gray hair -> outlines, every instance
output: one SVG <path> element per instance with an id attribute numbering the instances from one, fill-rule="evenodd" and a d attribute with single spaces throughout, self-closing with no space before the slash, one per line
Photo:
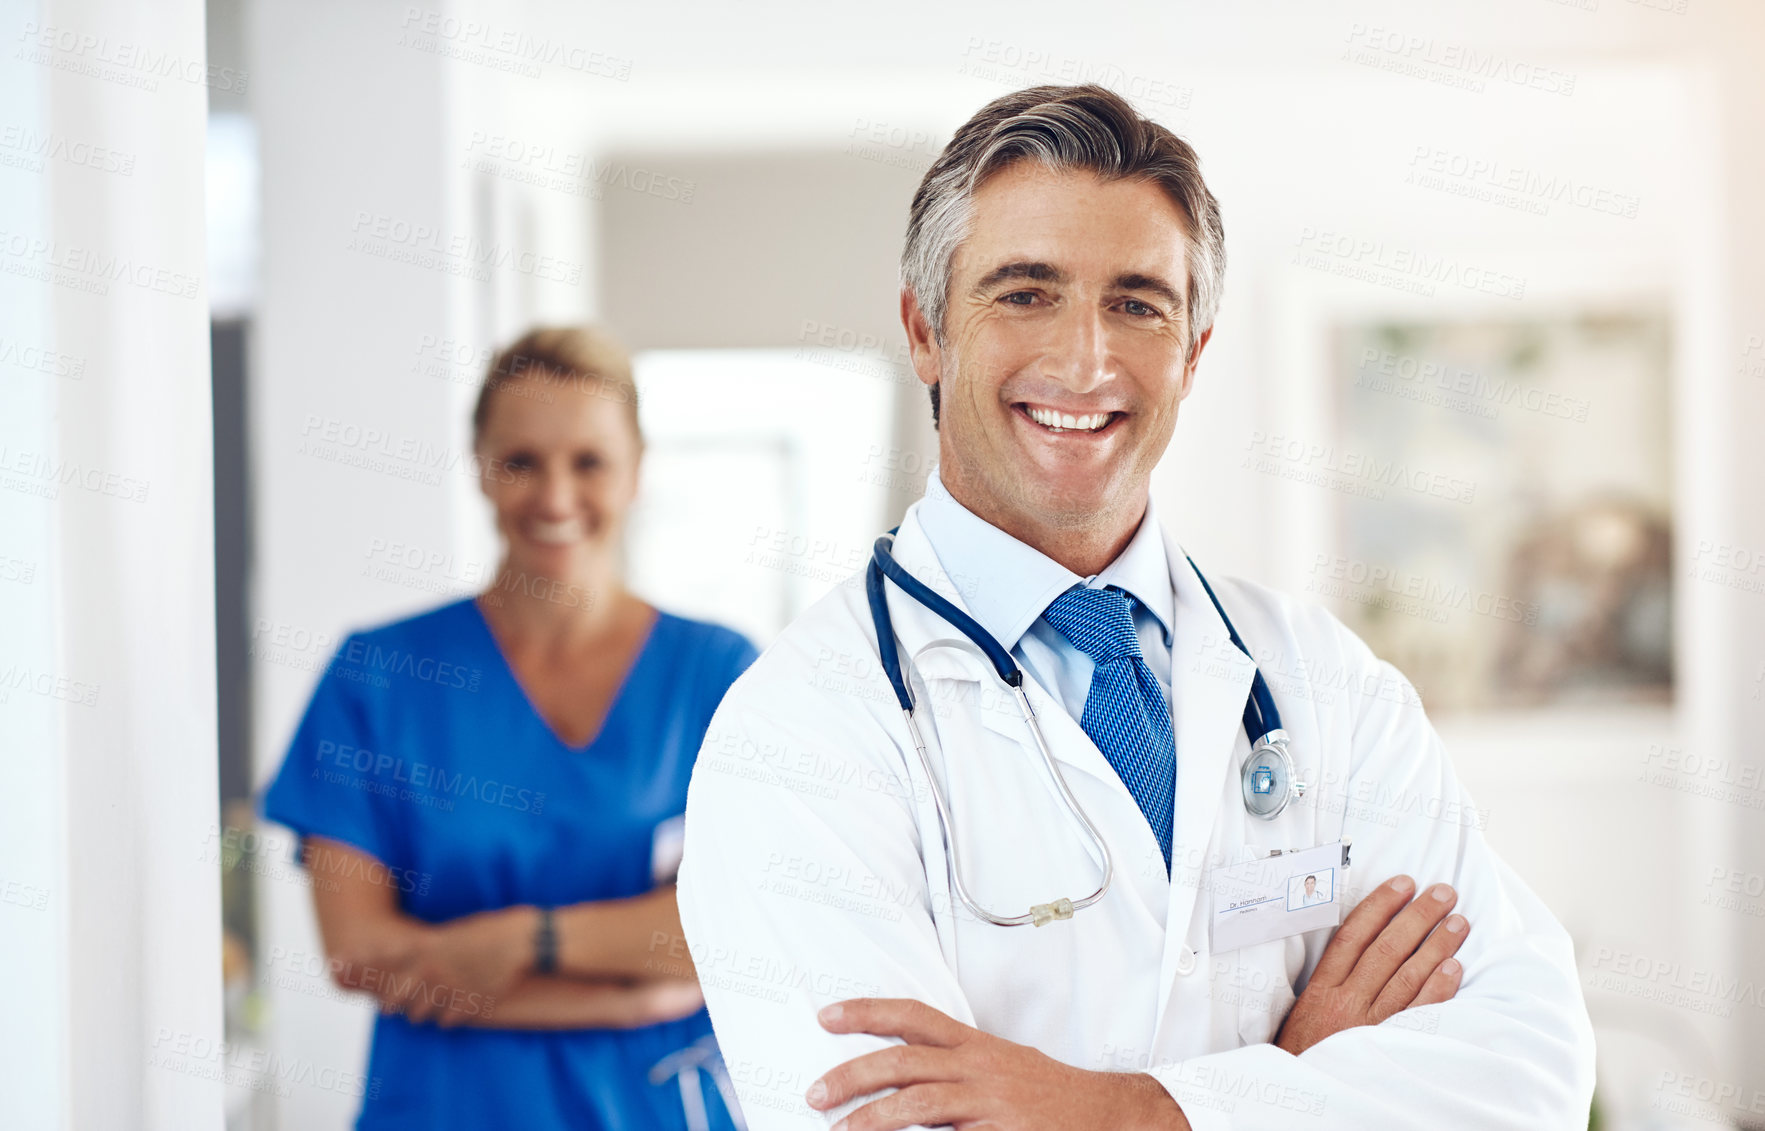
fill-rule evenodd
<path id="1" fill-rule="evenodd" d="M 973 195 L 986 180 L 1020 160 L 1035 160 L 1054 170 L 1088 170 L 1107 180 L 1142 179 L 1158 183 L 1186 217 L 1187 317 L 1190 347 L 1213 324 L 1223 287 L 1225 264 L 1224 238 L 1218 203 L 1203 181 L 1194 149 L 1165 127 L 1140 116 L 1125 99 L 1102 86 L 1087 84 L 1038 86 L 1007 94 L 988 104 L 959 129 L 928 170 L 913 197 L 901 263 L 901 284 L 913 293 L 937 340 L 943 342 L 952 259 L 972 223 Z"/>

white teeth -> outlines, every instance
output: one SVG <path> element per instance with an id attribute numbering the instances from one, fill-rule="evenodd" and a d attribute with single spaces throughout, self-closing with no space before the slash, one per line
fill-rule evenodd
<path id="1" fill-rule="evenodd" d="M 1061 431 L 1073 430 L 1096 431 L 1108 423 L 1111 417 L 1110 412 L 1079 415 L 1067 414 L 1039 408 L 1026 406 L 1028 414 L 1037 423 L 1054 430 Z"/>
<path id="2" fill-rule="evenodd" d="M 564 544 L 576 541 L 582 537 L 583 527 L 580 520 L 572 519 L 559 522 L 532 521 L 528 524 L 528 535 L 536 541 L 554 544 Z"/>

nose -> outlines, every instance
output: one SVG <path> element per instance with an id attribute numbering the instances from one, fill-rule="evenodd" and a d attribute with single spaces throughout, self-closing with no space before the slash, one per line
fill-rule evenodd
<path id="1" fill-rule="evenodd" d="M 573 478 L 567 471 L 547 464 L 539 473 L 536 494 L 539 512 L 548 519 L 564 519 L 575 513 L 575 499 Z"/>
<path id="2" fill-rule="evenodd" d="M 1054 319 L 1053 329 L 1056 337 L 1045 355 L 1044 374 L 1073 392 L 1087 393 L 1103 384 L 1111 375 L 1109 343 L 1103 312 L 1094 306 L 1074 303 Z"/>

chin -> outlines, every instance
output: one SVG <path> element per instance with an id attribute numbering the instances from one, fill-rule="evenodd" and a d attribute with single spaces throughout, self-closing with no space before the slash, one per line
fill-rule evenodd
<path id="1" fill-rule="evenodd" d="M 1095 478 L 1084 477 L 1066 473 L 1052 477 L 1041 469 L 1026 469 L 1016 481 L 1022 485 L 1019 493 L 1031 511 L 1040 515 L 1049 525 L 1061 527 L 1076 527 L 1088 525 L 1111 504 L 1113 492 Z"/>

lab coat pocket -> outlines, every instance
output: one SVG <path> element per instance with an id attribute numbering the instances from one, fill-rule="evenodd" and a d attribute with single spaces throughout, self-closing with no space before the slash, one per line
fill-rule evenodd
<path id="1" fill-rule="evenodd" d="M 1295 987 L 1337 929 L 1333 926 L 1300 932 L 1243 948 L 1219 957 L 1215 984 L 1226 982 L 1238 1008 L 1238 1033 L 1243 1044 L 1273 1043 L 1297 999 Z M 1349 890 L 1351 868 L 1342 867 L 1333 884 L 1334 890 L 1346 894 Z"/>
<path id="2" fill-rule="evenodd" d="M 1236 1028 L 1242 1044 L 1272 1043 L 1296 998 L 1292 985 L 1304 966 L 1304 935 L 1294 934 L 1213 955 L 1212 990 L 1224 1022 L 1236 1011 Z M 1273 828 L 1265 843 L 1245 843 L 1223 863 L 1230 867 L 1265 858 L 1273 849 L 1287 847 Z"/>
<path id="3" fill-rule="evenodd" d="M 1304 941 L 1302 936 L 1295 935 L 1250 946 L 1216 957 L 1215 992 L 1238 1008 L 1238 1038 L 1246 1045 L 1272 1042 L 1296 1000 L 1292 984 L 1303 964 Z"/>

